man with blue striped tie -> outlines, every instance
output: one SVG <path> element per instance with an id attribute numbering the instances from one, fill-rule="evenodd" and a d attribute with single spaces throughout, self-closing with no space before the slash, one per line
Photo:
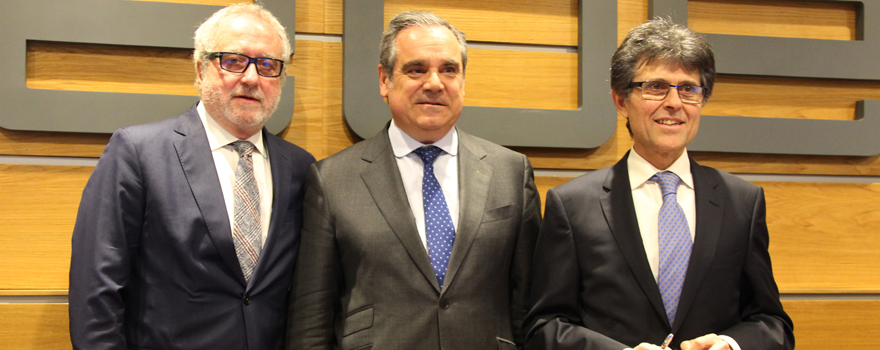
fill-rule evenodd
<path id="1" fill-rule="evenodd" d="M 697 133 L 701 109 L 711 94 L 715 78 L 714 57 L 708 43 L 693 31 L 664 19 L 655 19 L 632 30 L 612 57 L 611 82 L 613 100 L 620 114 L 626 118 L 634 146 L 617 164 L 582 176 L 547 192 L 547 206 L 536 249 L 530 311 L 525 324 L 527 349 L 554 349 L 661 350 L 660 343 L 684 350 L 789 350 L 794 348 L 793 324 L 781 305 L 770 262 L 763 190 L 728 173 L 696 164 L 685 148 Z"/>

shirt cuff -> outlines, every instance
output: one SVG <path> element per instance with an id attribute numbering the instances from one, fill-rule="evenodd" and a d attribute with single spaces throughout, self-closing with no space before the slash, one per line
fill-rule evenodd
<path id="1" fill-rule="evenodd" d="M 737 342 L 732 338 L 728 336 L 724 335 L 719 335 L 720 338 L 727 342 L 732 350 L 741 350 L 741 349 Z"/>

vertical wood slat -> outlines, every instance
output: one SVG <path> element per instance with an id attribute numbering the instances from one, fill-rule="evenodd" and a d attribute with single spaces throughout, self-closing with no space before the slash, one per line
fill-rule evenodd
<path id="1" fill-rule="evenodd" d="M 0 201 L 0 212 L 4 216 L 0 223 L 0 285 L 0 290 L 19 289 L 67 289 L 70 254 L 71 235 L 82 191 L 93 168 L 85 166 L 68 167 L 60 166 L 0 165 L 0 186 L 3 190 L 4 200 Z"/>
<path id="2" fill-rule="evenodd" d="M 68 304 L 0 304 L 0 349 L 9 350 L 67 350 L 72 349 L 69 336 Z"/>

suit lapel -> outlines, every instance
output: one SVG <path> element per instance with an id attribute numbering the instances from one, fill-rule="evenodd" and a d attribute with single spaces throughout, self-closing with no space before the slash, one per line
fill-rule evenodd
<path id="1" fill-rule="evenodd" d="M 417 267 L 439 293 L 440 288 L 427 252 L 421 241 L 403 184 L 388 137 L 387 127 L 376 136 L 363 142 L 368 143 L 362 157 L 365 162 L 369 163 L 361 174 L 361 178 L 383 216 L 390 227 L 410 256 Z"/>
<path id="2" fill-rule="evenodd" d="M 629 153 L 612 167 L 603 184 L 606 194 L 600 198 L 600 204 L 604 212 L 606 221 L 619 247 L 637 282 L 653 306 L 659 317 L 668 322 L 659 289 L 650 267 L 643 243 L 633 202 L 631 186 L 629 179 L 627 167 L 627 160 Z"/>
<path id="3" fill-rule="evenodd" d="M 277 226 L 285 220 L 280 216 L 287 213 L 287 206 L 291 201 L 289 192 L 286 187 L 290 185 L 288 181 L 284 181 L 292 172 L 291 166 L 292 162 L 287 155 L 280 151 L 279 139 L 272 135 L 264 128 L 262 131 L 270 162 L 270 169 L 273 181 L 272 198 L 272 211 L 269 224 L 268 233 L 251 279 L 249 289 L 262 274 L 266 264 L 268 264 L 274 251 L 275 241 L 279 239 L 278 235 L 283 233 L 277 232 Z"/>
<path id="4" fill-rule="evenodd" d="M 717 175 L 708 169 L 700 166 L 692 158 L 690 161 L 694 184 L 696 211 L 696 221 L 695 238 L 686 276 L 682 290 L 673 331 L 680 327 L 695 299 L 700 286 L 707 275 L 715 255 L 720 237 L 724 198 L 718 187 L 719 179 Z"/>
<path id="5" fill-rule="evenodd" d="M 458 131 L 459 143 L 458 175 L 460 212 L 454 243 L 447 272 L 445 285 L 451 285 L 465 258 L 479 230 L 488 195 L 492 173 L 492 167 L 482 161 L 487 155 L 485 150 L 473 141 L 468 134 Z"/>
<path id="6" fill-rule="evenodd" d="M 218 177 L 211 153 L 205 129 L 200 120 L 194 105 L 189 111 L 179 118 L 179 124 L 174 130 L 182 136 L 174 142 L 176 152 L 190 188 L 204 220 L 209 234 L 224 261 L 236 277 L 244 284 L 244 277 L 236 255 L 226 208 Z"/>

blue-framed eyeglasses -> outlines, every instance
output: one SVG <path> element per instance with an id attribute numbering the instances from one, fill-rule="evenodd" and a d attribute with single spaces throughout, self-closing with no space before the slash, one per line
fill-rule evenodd
<path id="1" fill-rule="evenodd" d="M 665 99 L 672 87 L 677 88 L 680 99 L 683 103 L 694 104 L 698 104 L 702 102 L 708 89 L 698 85 L 682 84 L 684 85 L 674 85 L 663 82 L 653 81 L 643 81 L 639 82 L 631 82 L 629 88 L 637 87 L 641 87 L 641 97 L 647 100 L 660 101 Z"/>
<path id="2" fill-rule="evenodd" d="M 267 57 L 253 58 L 242 54 L 227 52 L 211 52 L 207 57 L 211 60 L 216 58 L 220 58 L 219 62 L 222 69 L 229 72 L 236 73 L 244 73 L 252 62 L 256 68 L 257 73 L 261 76 L 268 77 L 277 77 L 282 74 L 284 66 L 284 61 Z"/>

